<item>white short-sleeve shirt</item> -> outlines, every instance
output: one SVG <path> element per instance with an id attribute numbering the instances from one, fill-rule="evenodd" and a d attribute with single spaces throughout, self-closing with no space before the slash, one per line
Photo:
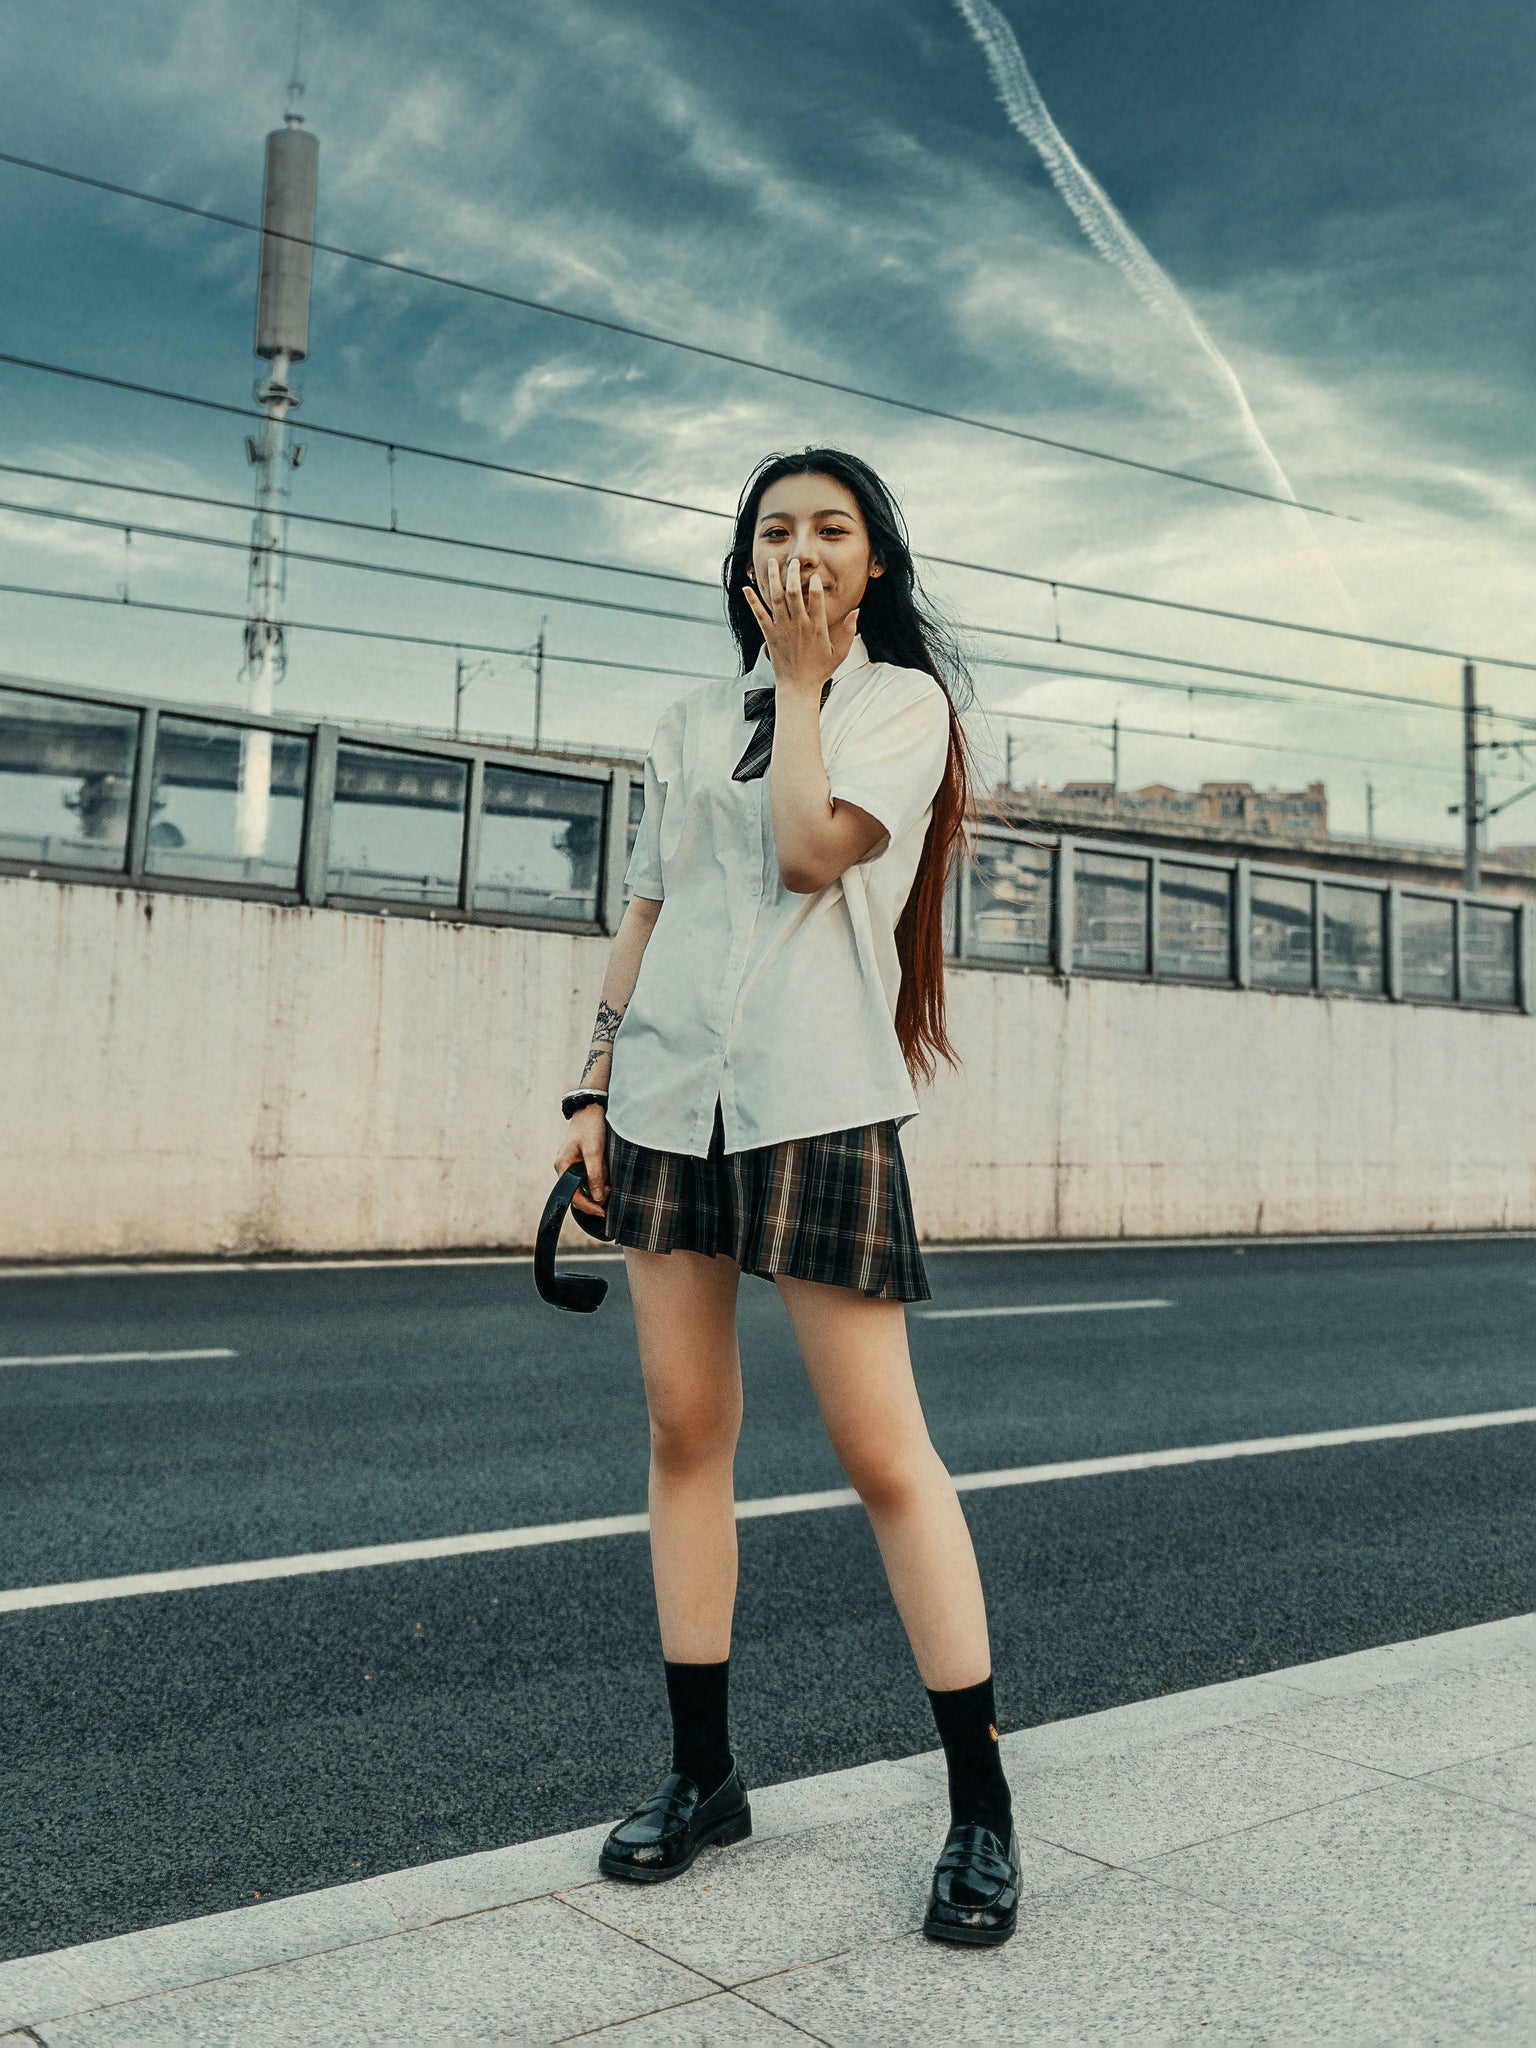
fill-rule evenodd
<path id="1" fill-rule="evenodd" d="M 607 1114 L 612 1128 L 632 1143 L 706 1157 L 720 1100 L 726 1153 L 891 1119 L 902 1125 L 920 1112 L 893 1023 L 901 979 L 894 934 L 914 879 L 950 748 L 950 699 L 928 672 L 872 662 L 856 636 L 820 712 L 821 745 L 831 793 L 877 816 L 887 833 L 865 858 L 815 894 L 791 893 L 780 881 L 769 790 L 772 766 L 749 782 L 731 776 L 757 726 L 744 712 L 747 689 L 777 686 L 766 649 L 751 674 L 692 690 L 661 713 L 644 767 L 644 813 L 625 878 L 632 893 L 663 901 L 613 1047 Z"/>

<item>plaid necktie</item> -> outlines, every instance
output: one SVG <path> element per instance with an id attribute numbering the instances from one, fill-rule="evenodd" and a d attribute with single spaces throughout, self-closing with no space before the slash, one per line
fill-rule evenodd
<path id="1" fill-rule="evenodd" d="M 744 712 L 745 718 L 758 720 L 757 728 L 742 757 L 732 772 L 732 778 L 741 781 L 760 778 L 766 771 L 771 757 L 775 717 L 775 689 L 771 686 L 746 690 Z M 820 703 L 824 706 L 835 679 L 829 679 L 822 687 Z"/>

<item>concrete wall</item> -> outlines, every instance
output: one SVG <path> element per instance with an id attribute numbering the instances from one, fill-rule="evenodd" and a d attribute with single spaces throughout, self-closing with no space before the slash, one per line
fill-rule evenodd
<path id="1" fill-rule="evenodd" d="M 577 1078 L 591 1033 L 609 942 L 591 938 L 0 877 L 0 1257 L 530 1245 L 566 1131 L 557 1098 Z M 951 1034 L 966 1063 L 958 1076 L 943 1065 L 903 1138 L 922 1235 L 934 1239 L 1536 1227 L 1536 1029 L 1531 1018 L 1366 1002 L 964 970 L 950 975 Z"/>

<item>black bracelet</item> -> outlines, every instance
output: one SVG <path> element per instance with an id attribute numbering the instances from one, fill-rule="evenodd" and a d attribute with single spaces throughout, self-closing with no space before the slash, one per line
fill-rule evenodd
<path id="1" fill-rule="evenodd" d="M 569 1119 L 581 1108 L 592 1102 L 601 1102 L 606 1105 L 609 1092 L 605 1089 L 579 1088 L 569 1092 L 562 1098 L 561 1105 L 564 1116 Z"/>

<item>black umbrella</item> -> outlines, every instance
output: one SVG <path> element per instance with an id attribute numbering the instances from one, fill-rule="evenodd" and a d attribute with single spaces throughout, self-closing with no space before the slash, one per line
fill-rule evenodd
<path id="1" fill-rule="evenodd" d="M 609 1282 L 603 1277 L 555 1272 L 554 1261 L 562 1223 L 578 1189 L 589 1193 L 584 1165 L 577 1163 L 561 1174 L 548 1197 L 537 1233 L 533 1269 L 537 1291 L 542 1299 L 556 1307 L 584 1313 L 597 1310 L 608 1292 Z M 592 1237 L 606 1243 L 603 1219 L 572 1210 L 578 1224 Z"/>

